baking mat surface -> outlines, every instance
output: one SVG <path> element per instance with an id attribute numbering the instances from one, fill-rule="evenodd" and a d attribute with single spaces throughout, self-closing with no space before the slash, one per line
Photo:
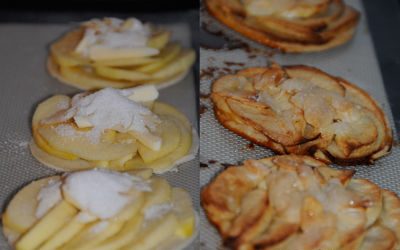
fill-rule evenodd
<path id="1" fill-rule="evenodd" d="M 35 179 L 58 173 L 42 165 L 31 156 L 27 145 L 31 139 L 30 123 L 34 109 L 38 103 L 54 94 L 74 94 L 80 91 L 65 85 L 50 77 L 46 70 L 45 64 L 47 53 L 48 45 L 77 24 L 72 23 L 63 25 L 45 24 L 0 24 L 0 31 L 2 35 L 0 39 L 0 81 L 2 86 L 0 93 L 0 115 L 1 119 L 0 134 L 0 209 L 4 212 L 5 206 L 12 196 L 23 186 Z M 193 73 L 191 72 L 180 83 L 160 91 L 160 100 L 175 106 L 189 118 L 193 125 L 197 127 L 197 115 Z M 183 187 L 191 193 L 195 205 L 198 210 L 199 198 L 198 185 L 199 181 L 198 156 L 195 159 L 178 167 L 179 171 L 163 174 L 174 186 Z M 165 25 L 172 33 L 172 39 L 180 42 L 186 47 L 190 47 L 191 36 L 189 26 L 182 23 Z M 5 250 L 10 248 L 1 232 L 0 235 L 0 249 Z M 196 240 L 188 249 L 198 249 Z"/>
<path id="2" fill-rule="evenodd" d="M 275 155 L 269 150 L 255 145 L 222 127 L 215 118 L 212 104 L 209 97 L 211 82 L 220 76 L 233 73 L 239 69 L 258 66 L 268 66 L 272 61 L 284 65 L 304 64 L 317 67 L 335 76 L 340 76 L 356 84 L 371 94 L 384 110 L 394 131 L 394 125 L 393 120 L 373 46 L 366 22 L 366 15 L 360 0 L 345 1 L 360 11 L 362 16 L 354 39 L 347 44 L 326 52 L 307 54 L 279 54 L 256 43 L 223 26 L 214 19 L 203 9 L 201 14 L 202 28 L 213 34 L 223 35 L 227 41 L 221 49 L 208 44 L 200 48 L 200 139 L 200 160 L 201 164 L 200 177 L 201 187 L 210 182 L 216 174 L 224 169 L 229 165 L 237 164 L 246 159 L 252 158 L 256 159 Z M 400 175 L 400 168 L 398 162 L 400 158 L 400 150 L 399 146 L 394 146 L 390 155 L 379 160 L 372 166 L 358 166 L 356 176 L 372 180 L 383 188 L 390 189 L 400 194 L 400 185 L 398 179 Z M 204 210 L 201 209 L 201 223 L 200 248 L 205 250 L 212 249 L 223 249 L 220 238 L 214 227 L 210 225 L 204 214 Z"/>

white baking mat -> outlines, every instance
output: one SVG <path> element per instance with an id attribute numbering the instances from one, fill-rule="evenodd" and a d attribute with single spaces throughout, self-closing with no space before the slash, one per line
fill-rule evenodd
<path id="1" fill-rule="evenodd" d="M 203 10 L 201 14 L 201 20 L 204 28 L 216 34 L 221 34 L 230 40 L 223 49 L 200 48 L 200 100 L 202 113 L 200 117 L 200 160 L 201 164 L 200 179 L 201 186 L 206 185 L 216 174 L 224 169 L 226 165 L 239 163 L 246 159 L 267 157 L 273 155 L 272 151 L 252 144 L 224 128 L 215 120 L 212 104 L 208 96 L 212 81 L 219 76 L 231 73 L 243 68 L 258 66 L 266 66 L 273 61 L 283 65 L 303 64 L 317 67 L 334 76 L 340 76 L 358 85 L 372 95 L 383 108 L 391 123 L 394 131 L 394 125 L 389 105 L 386 95 L 378 63 L 366 22 L 366 15 L 360 0 L 345 1 L 360 11 L 362 15 L 356 35 L 352 41 L 345 45 L 326 52 L 307 54 L 279 54 L 256 43 L 227 28 L 211 17 Z M 372 166 L 358 166 L 356 176 L 370 179 L 382 187 L 390 189 L 400 194 L 400 185 L 398 180 L 400 175 L 400 150 L 399 146 L 394 146 L 391 154 L 379 160 Z M 200 247 L 205 250 L 212 249 L 222 249 L 221 240 L 214 227 L 210 225 L 201 209 L 201 218 L 202 226 L 200 240 Z M 232 46 L 237 47 L 243 46 L 243 49 L 227 49 Z"/>
<path id="2" fill-rule="evenodd" d="M 28 147 L 28 143 L 31 139 L 31 132 L 30 123 L 34 109 L 38 103 L 54 94 L 73 94 L 80 91 L 60 83 L 49 75 L 46 70 L 45 63 L 49 44 L 71 28 L 78 24 L 72 23 L 64 25 L 42 24 L 0 24 L 0 82 L 1 86 L 0 95 L 0 115 L 1 119 L 0 132 L 0 209 L 4 212 L 5 206 L 12 196 L 23 186 L 34 180 L 44 176 L 55 174 L 56 172 L 42 165 L 31 156 Z M 178 84 L 160 91 L 160 100 L 175 106 L 187 116 L 193 124 L 197 127 L 197 115 L 193 73 L 192 72 Z M 197 158 L 178 167 L 179 171 L 163 175 L 175 186 L 183 187 L 190 192 L 197 209 L 199 202 L 199 182 L 198 159 Z M 186 47 L 190 47 L 191 36 L 189 26 L 185 24 L 174 24 L 165 26 L 173 32 L 173 40 L 179 41 Z M 0 250 L 10 249 L 3 236 L 0 232 Z M 198 249 L 196 242 L 188 249 Z"/>

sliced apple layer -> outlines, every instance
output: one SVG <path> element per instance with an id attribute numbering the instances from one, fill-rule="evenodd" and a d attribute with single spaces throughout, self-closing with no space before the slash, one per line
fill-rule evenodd
<path id="1" fill-rule="evenodd" d="M 55 77 L 64 83 L 72 85 L 81 89 L 96 89 L 104 87 L 110 87 L 123 88 L 146 84 L 156 84 L 159 89 L 181 81 L 182 75 L 186 75 L 193 64 L 195 59 L 195 54 L 193 50 L 189 49 L 183 49 L 179 44 L 170 42 L 171 38 L 171 32 L 155 27 L 151 27 L 149 36 L 146 43 L 139 46 L 135 46 L 129 45 L 130 41 L 124 41 L 120 39 L 128 39 L 131 34 L 127 36 L 122 35 L 126 27 L 130 26 L 130 18 L 125 21 L 121 20 L 121 25 L 120 29 L 116 29 L 113 34 L 109 36 L 112 41 L 103 45 L 93 44 L 93 39 L 96 39 L 96 35 L 87 35 L 92 32 L 93 27 L 100 24 L 95 22 L 91 24 L 85 23 L 78 28 L 69 32 L 50 46 L 50 53 L 48 59 L 48 70 Z M 118 41 L 128 47 L 111 47 L 116 37 L 120 37 Z M 101 25 L 110 25 L 105 19 Z M 105 29 L 98 29 L 101 34 Z"/>
<path id="2" fill-rule="evenodd" d="M 134 183 L 127 195 L 135 194 L 134 198 L 112 217 L 105 219 L 101 219 L 88 210 L 82 210 L 82 205 L 70 202 L 64 186 L 70 182 L 71 175 L 106 170 L 89 170 L 66 175 L 50 177 L 35 181 L 29 184 L 16 194 L 7 207 L 3 217 L 3 231 L 10 243 L 16 249 L 39 250 L 86 249 L 108 250 L 125 249 L 152 249 L 157 246 L 165 245 L 169 249 L 182 249 L 189 244 L 195 236 L 198 228 L 196 212 L 194 212 L 190 195 L 184 189 L 171 187 L 167 181 L 159 177 L 147 176 L 146 180 L 136 175 L 130 175 L 129 179 Z M 37 197 L 42 188 L 48 185 L 52 181 L 61 181 L 60 190 L 64 190 L 61 200 L 40 218 L 36 218 Z M 126 181 L 126 175 L 110 172 L 103 172 L 109 176 L 120 175 Z M 138 181 L 148 184 L 149 189 L 143 189 L 142 184 L 138 185 Z M 93 202 L 94 197 L 85 197 Z M 115 198 L 108 196 L 107 200 L 112 198 L 115 203 Z"/>
<path id="3" fill-rule="evenodd" d="M 32 123 L 33 139 L 31 150 L 32 154 L 41 162 L 52 168 L 67 171 L 99 167 L 122 171 L 144 168 L 152 168 L 156 173 L 167 171 L 182 162 L 191 160 L 197 152 L 197 135 L 193 130 L 189 121 L 180 111 L 169 105 L 158 102 L 145 103 L 162 121 L 156 126 L 156 132 L 161 139 L 161 144 L 157 147 L 155 143 L 157 138 L 150 134 L 135 133 L 129 132 L 123 133 L 110 129 L 103 132 L 99 141 L 94 142 L 90 135 L 92 127 L 78 127 L 76 120 L 58 121 L 56 117 L 72 106 L 70 97 L 59 95 L 50 98 L 39 104 L 34 114 Z M 54 122 L 40 122 L 55 119 Z"/>

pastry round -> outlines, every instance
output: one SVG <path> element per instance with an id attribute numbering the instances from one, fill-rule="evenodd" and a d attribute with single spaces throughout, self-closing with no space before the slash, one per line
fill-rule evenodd
<path id="1" fill-rule="evenodd" d="M 230 28 L 253 40 L 270 47 L 280 49 L 281 51 L 297 53 L 306 52 L 313 52 L 325 50 L 341 45 L 351 39 L 355 31 L 359 18 L 359 12 L 348 6 L 341 0 L 282 0 L 207 0 L 206 5 L 210 13 L 221 22 Z"/>
<path id="2" fill-rule="evenodd" d="M 183 79 L 188 73 L 195 60 L 195 54 L 193 50 L 183 48 L 177 43 L 170 42 L 171 33 L 165 30 L 144 24 L 140 25 L 149 32 L 147 44 L 137 48 L 125 41 L 127 48 L 121 47 L 110 47 L 124 39 L 130 39 L 128 35 L 135 32 L 140 33 L 135 30 L 131 32 L 128 27 L 126 33 L 119 33 L 128 23 L 135 28 L 139 20 L 133 19 L 122 20 L 113 18 L 106 18 L 102 20 L 92 20 L 67 33 L 57 41 L 50 45 L 50 52 L 47 61 L 47 69 L 51 75 L 66 84 L 85 90 L 97 89 L 106 87 L 125 88 L 147 84 L 154 84 L 159 89 L 167 87 L 177 83 Z M 88 44 L 87 40 L 96 39 L 96 36 L 87 35 L 89 29 L 104 33 L 99 35 L 98 42 L 108 39 L 104 44 Z M 106 52 L 99 51 L 98 47 Z M 92 50 L 96 52 L 93 56 Z"/>
<path id="3" fill-rule="evenodd" d="M 122 174 L 105 170 L 91 170 L 70 173 L 60 176 L 52 176 L 34 181 L 22 188 L 11 200 L 2 216 L 3 225 L 3 231 L 10 245 L 18 249 L 136 249 L 153 249 L 157 246 L 164 246 L 155 249 L 183 249 L 193 241 L 198 231 L 198 216 L 193 208 L 191 198 L 188 192 L 181 188 L 173 187 L 164 179 L 154 176 L 150 173 L 138 172 L 126 174 Z M 90 187 L 100 189 L 100 185 L 104 185 L 103 196 L 97 196 L 92 190 L 82 189 Z M 125 189 L 129 192 L 119 196 L 114 189 Z M 121 202 L 125 202 L 114 211 L 115 206 L 107 204 Z M 104 202 L 103 209 L 97 206 Z"/>
<path id="4" fill-rule="evenodd" d="M 400 222 L 399 218 L 400 200 L 398 196 L 390 191 L 384 190 L 368 180 L 352 178 L 354 172 L 350 170 L 337 170 L 329 167 L 323 163 L 308 156 L 285 155 L 256 160 L 246 160 L 242 166 L 232 166 L 221 173 L 209 184 L 202 190 L 202 205 L 206 212 L 208 218 L 217 228 L 226 244 L 234 249 L 263 249 L 286 250 L 299 249 L 366 249 L 383 250 L 396 249 L 400 246 L 399 235 Z"/>
<path id="5" fill-rule="evenodd" d="M 106 105 L 113 106 L 110 110 L 104 111 L 105 106 L 94 104 L 101 94 L 122 91 L 113 89 L 105 89 L 92 93 L 82 93 L 71 98 L 64 95 L 56 95 L 39 104 L 33 116 L 32 123 L 33 140 L 30 145 L 32 155 L 39 161 L 49 167 L 63 171 L 73 171 L 101 167 L 121 171 L 144 168 L 151 168 L 156 174 L 171 170 L 181 163 L 192 160 L 197 153 L 198 145 L 197 133 L 192 127 L 189 121 L 180 111 L 165 103 L 157 102 L 148 103 L 148 108 L 137 103 L 132 106 L 119 106 L 111 103 L 117 102 L 104 94 Z M 148 120 L 147 126 L 156 126 L 151 129 L 146 129 L 141 132 L 136 132 L 132 130 L 121 129 L 122 124 L 127 121 L 130 125 L 129 118 L 140 123 L 141 119 Z M 77 115 L 71 117 L 70 112 L 77 112 L 77 102 L 81 102 L 83 109 L 91 113 L 82 121 L 77 119 Z M 92 124 L 86 127 L 81 125 L 96 113 L 99 121 L 97 126 L 113 124 L 114 128 L 100 128 Z M 139 112 L 148 112 L 146 116 L 141 116 Z M 131 101 L 124 97 L 121 102 Z M 110 112 L 117 113 L 113 117 Z M 123 90 L 130 91 L 136 88 Z M 92 95 L 97 95 L 91 100 Z M 135 106 L 139 109 L 134 111 Z M 113 119 L 117 121 L 108 121 Z"/>
<path id="6" fill-rule="evenodd" d="M 227 75 L 220 78 L 213 83 L 211 97 L 214 104 L 215 115 L 221 124 L 230 130 L 255 143 L 271 149 L 280 154 L 292 154 L 309 155 L 326 162 L 332 162 L 340 164 L 369 163 L 389 153 L 392 145 L 392 135 L 389 124 L 382 111 L 371 97 L 363 90 L 343 79 L 331 76 L 315 68 L 304 66 L 288 66 L 282 67 L 275 65 L 267 68 L 251 68 L 240 71 L 233 75 Z"/>

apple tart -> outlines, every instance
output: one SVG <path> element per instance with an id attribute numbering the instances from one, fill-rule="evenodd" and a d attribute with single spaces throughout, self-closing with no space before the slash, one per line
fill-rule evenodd
<path id="1" fill-rule="evenodd" d="M 359 17 L 359 12 L 345 4 L 343 0 L 206 0 L 206 5 L 210 13 L 218 20 L 230 28 L 253 40 L 270 47 L 279 49 L 285 52 L 313 52 L 325 50 L 338 46 L 350 40 L 355 32 Z"/>
<path id="2" fill-rule="evenodd" d="M 179 111 L 170 105 L 156 101 L 159 93 L 154 86 L 150 85 L 121 90 L 108 88 L 93 92 L 86 92 L 78 94 L 71 98 L 64 95 L 56 95 L 39 104 L 33 116 L 32 124 L 33 140 L 30 145 L 33 156 L 42 163 L 58 170 L 69 171 L 101 167 L 122 171 L 140 168 L 150 168 L 159 173 L 170 170 L 179 164 L 193 159 L 197 152 L 198 144 L 197 134 L 186 117 Z"/>
<path id="3" fill-rule="evenodd" d="M 382 189 L 368 180 L 353 178 L 354 171 L 348 170 L 337 170 L 329 167 L 323 163 L 308 156 L 285 155 L 256 160 L 246 160 L 242 166 L 232 166 L 222 172 L 209 184 L 202 190 L 202 204 L 210 221 L 216 226 L 226 244 L 234 249 L 261 249 L 276 250 L 311 249 L 385 250 L 398 249 L 400 245 L 400 199 L 395 193 Z"/>
<path id="4" fill-rule="evenodd" d="M 171 186 L 164 178 L 152 176 L 151 170 L 124 174 L 103 169 L 93 169 L 65 174 L 61 176 L 53 176 L 37 180 L 22 188 L 11 200 L 2 216 L 3 226 L 3 231 L 11 245 L 16 249 L 20 250 L 92 249 L 101 250 L 114 249 L 158 249 L 162 250 L 181 249 L 191 243 L 198 230 L 198 217 L 193 208 L 190 195 L 183 189 Z"/>
<path id="5" fill-rule="evenodd" d="M 115 18 L 104 18 L 103 20 L 95 19 L 83 23 L 77 28 L 69 32 L 51 45 L 47 64 L 49 73 L 62 82 L 81 89 L 96 89 L 106 87 L 123 88 L 146 84 L 154 84 L 159 88 L 167 87 L 178 82 L 186 76 L 195 60 L 195 52 L 191 49 L 185 49 L 179 43 L 171 42 L 171 32 L 157 26 L 143 23 L 139 20 L 134 18 L 123 20 Z"/>
<path id="6" fill-rule="evenodd" d="M 233 75 L 227 75 L 218 79 L 213 83 L 211 97 L 214 104 L 215 115 L 221 124 L 230 130 L 255 143 L 271 149 L 280 154 L 290 154 L 309 155 L 326 162 L 332 162 L 340 164 L 369 163 L 389 153 L 392 145 L 392 132 L 382 110 L 372 98 L 363 90 L 343 79 L 329 75 L 315 68 L 304 66 L 289 66 L 281 67 L 276 65 L 266 68 L 250 68 L 240 71 Z"/>

